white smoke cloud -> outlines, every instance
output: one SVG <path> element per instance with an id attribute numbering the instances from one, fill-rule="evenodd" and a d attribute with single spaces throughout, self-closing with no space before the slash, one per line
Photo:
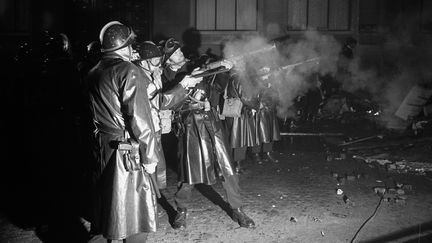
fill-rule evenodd
<path id="1" fill-rule="evenodd" d="M 292 39 L 279 43 L 277 48 L 271 49 L 272 45 L 269 41 L 261 37 L 248 37 L 230 41 L 225 43 L 224 54 L 225 58 L 242 56 L 243 58 L 235 63 L 235 69 L 247 92 L 255 92 L 269 83 L 274 87 L 276 92 L 275 97 L 278 97 L 278 116 L 282 118 L 287 116 L 291 117 L 295 115 L 292 106 L 296 97 L 305 93 L 311 88 L 316 87 L 317 81 L 312 74 L 335 74 L 337 70 L 337 66 L 338 56 L 341 49 L 340 45 L 332 36 L 326 35 L 322 35 L 314 31 L 306 31 L 300 38 Z M 319 56 L 319 65 L 315 62 L 304 63 L 295 67 L 289 67 L 286 65 L 300 63 Z M 279 72 L 272 72 L 271 75 L 264 75 L 265 78 L 257 79 L 257 74 L 266 74 L 265 68 L 272 70 L 279 70 Z M 272 51 L 257 52 L 257 50 L 270 50 Z M 254 55 L 247 55 L 254 52 Z"/>
<path id="2" fill-rule="evenodd" d="M 366 61 L 358 56 L 348 63 L 347 78 L 337 78 L 338 81 L 342 83 L 342 88 L 349 92 L 354 92 L 358 90 L 367 90 L 372 96 L 374 101 L 378 103 L 384 113 L 379 117 L 379 121 L 388 128 L 400 129 L 406 127 L 407 123 L 394 115 L 396 111 L 409 91 L 416 85 L 424 85 L 431 84 L 432 78 L 432 48 L 419 27 L 421 26 L 421 22 L 418 16 L 406 15 L 400 15 L 394 24 L 395 28 L 383 32 L 382 35 L 386 37 L 384 42 L 380 47 L 378 56 L 380 60 L 373 65 L 366 67 L 361 64 Z"/>
<path id="3" fill-rule="evenodd" d="M 264 38 L 256 36 L 238 39 L 226 42 L 224 57 L 243 56 L 243 61 L 236 62 L 235 70 L 246 87 L 245 90 L 253 95 L 259 88 L 270 82 L 276 89 L 279 103 L 278 116 L 282 118 L 295 115 L 294 101 L 299 95 L 303 95 L 312 88 L 316 87 L 318 74 L 323 75 L 329 74 L 336 81 L 340 83 L 342 89 L 348 92 L 365 91 L 371 95 L 373 101 L 379 104 L 383 113 L 379 120 L 386 126 L 391 127 L 395 124 L 403 122 L 393 115 L 407 94 L 414 85 L 432 84 L 432 47 L 419 26 L 419 18 L 403 15 L 393 25 L 398 27 L 380 33 L 387 38 L 381 45 L 375 47 L 374 51 L 378 52 L 372 60 L 356 55 L 351 59 L 341 58 L 341 45 L 332 35 L 324 35 L 314 31 L 307 31 L 298 38 L 292 38 L 280 43 L 276 51 L 258 53 L 257 55 L 245 55 L 248 53 L 271 47 L 269 41 Z M 304 61 L 315 57 L 320 57 L 319 66 L 315 63 L 306 63 L 292 69 L 288 68 L 283 71 L 271 75 L 265 80 L 256 79 L 256 74 L 262 73 L 263 67 L 275 68 Z"/>

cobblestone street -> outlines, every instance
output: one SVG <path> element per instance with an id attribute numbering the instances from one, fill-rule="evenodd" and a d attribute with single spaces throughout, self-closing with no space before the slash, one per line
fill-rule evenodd
<path id="1" fill-rule="evenodd" d="M 383 202 L 376 215 L 363 229 L 356 238 L 357 241 L 374 241 L 378 242 L 389 241 L 403 242 L 409 240 L 417 240 L 419 236 L 429 235 L 428 239 L 420 240 L 421 243 L 430 241 L 432 213 L 430 209 L 432 205 L 431 181 L 422 176 L 394 175 L 374 167 L 370 167 L 363 163 L 349 159 L 345 160 L 326 161 L 324 153 L 320 151 L 290 151 L 289 146 L 279 146 L 279 151 L 276 155 L 278 162 L 263 161 L 259 163 L 248 161 L 244 166 L 246 172 L 240 176 L 240 183 L 243 190 L 246 203 L 245 211 L 256 221 L 257 229 L 243 229 L 233 222 L 223 210 L 213 204 L 196 190 L 194 192 L 195 199 L 194 206 L 189 212 L 188 229 L 180 232 L 173 230 L 167 222 L 167 218 L 162 218 L 158 232 L 149 236 L 149 242 L 349 242 L 362 224 L 373 213 L 381 198 L 373 192 L 373 187 L 384 186 L 395 181 L 414 184 L 414 190 L 408 196 L 406 203 Z M 347 181 L 341 186 L 332 175 L 335 171 L 340 174 L 363 174 L 362 178 Z M 222 195 L 223 189 L 219 182 L 214 188 Z M 337 188 L 343 189 L 344 194 L 339 196 L 335 193 Z M 175 194 L 175 185 L 169 188 L 169 195 Z M 349 197 L 346 204 L 343 195 Z M 422 223 L 426 227 L 421 230 Z"/>
<path id="2" fill-rule="evenodd" d="M 351 159 L 327 161 L 323 152 L 318 149 L 292 149 L 286 141 L 277 145 L 274 155 L 278 162 L 265 161 L 257 162 L 248 161 L 244 163 L 244 173 L 240 175 L 240 182 L 245 200 L 245 212 L 255 220 L 256 229 L 241 229 L 227 214 L 224 210 L 207 199 L 200 191 L 211 195 L 209 187 L 201 187 L 193 191 L 193 205 L 188 212 L 188 228 L 183 231 L 175 231 L 169 223 L 167 213 L 160 213 L 158 232 L 149 234 L 147 242 L 349 242 L 363 223 L 372 215 L 380 201 L 380 197 L 374 193 L 373 187 L 392 187 L 392 183 L 412 184 L 412 190 L 406 192 L 406 200 L 395 202 L 382 201 L 375 215 L 357 235 L 355 242 L 382 242 L 386 241 L 397 242 L 430 242 L 432 230 L 432 195 L 430 178 L 424 175 L 400 174 L 390 173 L 380 168 Z M 19 243 L 40 242 L 32 230 L 21 230 L 2 217 L 1 222 L 1 242 Z M 169 202 L 173 204 L 172 197 L 176 190 L 176 174 L 168 169 L 168 180 L 169 186 L 165 194 Z M 338 182 L 334 176 L 335 172 L 341 175 L 362 175 L 357 177 Z M 223 196 L 221 183 L 217 183 L 213 188 Z M 310 138 L 305 144 L 318 143 L 315 138 Z M 337 195 L 336 189 L 342 189 L 343 195 Z M 210 196 L 214 202 L 218 199 Z"/>

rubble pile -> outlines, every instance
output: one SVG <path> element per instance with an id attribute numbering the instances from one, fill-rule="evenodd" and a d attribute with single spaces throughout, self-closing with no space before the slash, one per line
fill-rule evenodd
<path id="1" fill-rule="evenodd" d="M 407 133 L 414 136 L 421 135 L 432 136 L 432 85 L 414 85 L 406 95 L 400 104 L 396 105 L 397 109 L 393 110 L 386 108 L 384 104 L 378 104 L 369 92 L 363 91 L 348 92 L 340 89 L 330 92 L 320 87 L 297 97 L 291 109 L 291 116 L 283 118 L 282 131 L 287 132 L 344 132 L 350 137 L 355 137 L 367 135 L 377 135 L 378 133 L 387 132 Z"/>
<path id="2" fill-rule="evenodd" d="M 413 173 L 423 175 L 432 174 L 432 88 L 423 86 L 415 85 L 411 89 L 392 116 L 394 120 L 399 119 L 404 126 L 397 129 L 393 127 L 379 125 L 382 120 L 380 109 L 367 99 L 361 99 L 351 94 L 340 95 L 329 99 L 324 105 L 322 114 L 327 114 L 314 121 L 322 125 L 325 120 L 327 126 L 320 126 L 321 131 L 329 128 L 328 124 L 333 123 L 333 127 L 338 127 L 337 132 L 344 132 L 344 137 L 325 137 L 326 161 L 341 160 L 352 158 L 362 161 L 370 165 L 376 165 L 385 168 L 388 172 L 401 173 Z"/>
<path id="3" fill-rule="evenodd" d="M 373 188 L 375 193 L 381 197 L 382 197 L 384 201 L 391 203 L 405 204 L 408 197 L 407 194 L 411 193 L 413 189 L 412 185 L 406 184 L 401 184 L 397 183 L 395 187 L 391 188 L 383 187 L 375 187 Z"/>
<path id="4" fill-rule="evenodd" d="M 365 142 L 360 145 L 352 146 L 344 146 L 353 159 L 359 160 L 371 165 L 375 165 L 385 168 L 388 172 L 403 173 L 415 173 L 421 175 L 425 175 L 432 172 L 432 137 L 410 137 L 406 136 L 404 137 L 400 137 L 383 139 L 378 142 Z"/>

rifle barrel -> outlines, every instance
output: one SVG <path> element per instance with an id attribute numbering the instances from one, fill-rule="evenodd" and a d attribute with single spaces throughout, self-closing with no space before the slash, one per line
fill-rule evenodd
<path id="1" fill-rule="evenodd" d="M 205 77 L 221 73 L 227 72 L 231 69 L 224 68 L 223 69 L 219 69 L 214 71 L 208 71 L 194 75 L 190 76 L 192 77 L 195 78 Z"/>
<path id="2" fill-rule="evenodd" d="M 261 48 L 253 51 L 247 52 L 246 53 L 234 56 L 226 57 L 222 60 L 213 62 L 214 63 L 207 64 L 207 70 L 216 68 L 221 66 L 224 60 L 225 61 L 235 62 L 245 58 L 246 57 L 251 56 L 265 52 L 268 52 L 273 50 L 276 49 L 276 45 L 273 43 L 272 45 Z"/>
<path id="3" fill-rule="evenodd" d="M 281 67 L 281 69 L 286 69 L 290 67 L 293 67 L 301 65 L 307 63 L 315 61 L 319 61 L 321 59 L 318 57 L 313 58 L 307 59 L 304 61 L 291 64 Z"/>

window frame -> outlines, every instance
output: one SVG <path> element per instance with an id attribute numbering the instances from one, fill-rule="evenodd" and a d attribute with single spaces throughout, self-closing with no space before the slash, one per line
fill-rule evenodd
<path id="1" fill-rule="evenodd" d="M 345 29 L 331 29 L 329 28 L 330 20 L 330 1 L 332 0 L 326 0 L 327 2 L 326 27 L 324 28 L 316 28 L 317 31 L 332 32 L 348 32 L 353 30 L 353 0 L 346 0 L 344 1 L 348 1 L 348 5 L 347 28 Z M 287 22 L 287 31 L 290 32 L 301 32 L 312 28 L 314 28 L 309 26 L 310 21 L 309 23 L 310 15 L 309 17 L 310 0 L 305 0 L 306 2 L 306 22 L 305 27 L 304 29 L 298 28 L 290 28 L 290 24 L 288 19 L 286 20 Z M 289 18 L 289 14 L 288 5 L 287 3 L 287 18 Z"/>
<path id="2" fill-rule="evenodd" d="M 22 1 L 18 0 L 7 1 L 11 5 L 9 11 L 12 11 L 10 22 L 2 22 L 7 25 L 8 23 L 12 27 L 8 29 L 0 29 L 0 35 L 4 36 L 5 35 L 18 36 L 29 35 L 32 30 L 32 25 L 31 4 L 32 4 L 31 0 L 26 0 Z M 28 8 L 22 9 L 23 5 Z"/>
<path id="3" fill-rule="evenodd" d="M 215 12 L 214 28 L 212 29 L 199 29 L 198 26 L 198 12 L 197 1 L 200 1 L 198 0 L 194 0 L 193 4 L 194 10 L 194 25 L 197 29 L 198 30 L 202 32 L 257 32 L 259 27 L 258 20 L 259 4 L 259 0 L 255 0 L 255 14 L 256 16 L 255 25 L 254 29 L 237 29 L 237 23 L 238 17 L 237 13 L 238 7 L 238 0 L 233 0 L 235 1 L 234 20 L 234 29 L 217 29 L 217 4 L 218 0 L 213 0 L 215 1 L 215 5 L 214 14 Z"/>

